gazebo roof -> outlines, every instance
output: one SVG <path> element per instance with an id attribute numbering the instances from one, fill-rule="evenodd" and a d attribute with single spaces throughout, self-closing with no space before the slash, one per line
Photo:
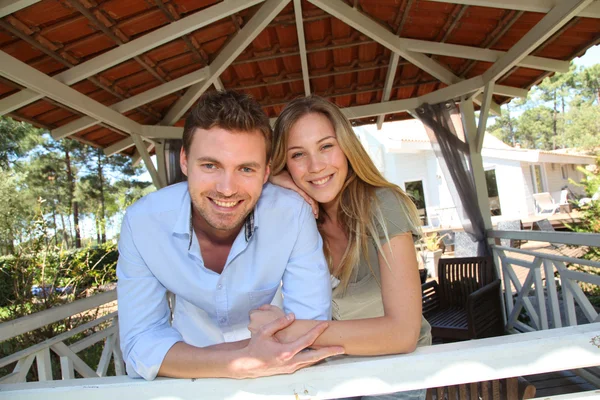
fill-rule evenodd
<path id="1" fill-rule="evenodd" d="M 473 98 L 494 112 L 513 97 L 524 96 L 529 88 L 553 72 L 568 70 L 569 61 L 600 41 L 600 3 L 589 0 L 503 0 L 224 0 L 21 0 L 0 2 L 0 76 L 0 112 L 50 130 L 55 138 L 68 137 L 106 149 L 106 153 L 134 154 L 143 139 L 150 148 L 154 140 L 179 136 L 182 130 L 167 127 L 182 125 L 187 111 L 203 91 L 224 88 L 245 91 L 256 98 L 270 117 L 276 117 L 289 100 L 310 93 L 320 94 L 341 106 L 356 125 L 409 118 L 408 112 L 424 102 L 437 102 L 488 89 L 494 93 Z"/>

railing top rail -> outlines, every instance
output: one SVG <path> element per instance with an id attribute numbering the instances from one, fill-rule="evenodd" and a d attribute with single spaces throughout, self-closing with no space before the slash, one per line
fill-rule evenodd
<path id="1" fill-rule="evenodd" d="M 600 333 L 600 323 L 579 326 L 420 348 L 412 354 L 364 358 L 343 357 L 287 375 L 247 380 L 219 379 L 159 379 L 150 382 L 124 377 L 81 379 L 66 381 L 40 382 L 0 385 L 0 396 L 6 395 L 14 400 L 38 399 L 42 396 L 46 400 L 125 398 L 154 399 L 159 398 L 198 399 L 261 399 L 266 397 L 274 399 L 313 398 L 326 399 L 383 393 L 480 381 L 600 365 L 600 349 L 591 340 Z"/>
<path id="2" fill-rule="evenodd" d="M 51 309 L 46 310 L 0 324 L 0 342 L 47 325 L 54 322 L 59 321 L 75 314 L 89 310 L 117 299 L 117 293 L 115 289 L 110 291 L 99 294 Z"/>
<path id="3" fill-rule="evenodd" d="M 568 232 L 549 232 L 522 230 L 518 231 L 506 230 L 487 230 L 488 237 L 492 238 L 515 239 L 537 241 L 582 246 L 600 247 L 600 234 Z"/>
<path id="4" fill-rule="evenodd" d="M 523 249 L 496 245 L 491 245 L 490 247 L 495 250 L 499 250 L 521 254 L 527 255 L 568 263 L 590 266 L 596 268 L 600 268 L 600 262 L 588 260 L 580 258 L 576 258 L 570 257 L 549 253 L 542 252 Z"/>

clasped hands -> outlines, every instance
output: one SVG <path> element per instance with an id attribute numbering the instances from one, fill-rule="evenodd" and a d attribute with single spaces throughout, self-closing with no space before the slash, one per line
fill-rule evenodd
<path id="1" fill-rule="evenodd" d="M 319 323 L 308 331 L 294 338 L 286 334 L 285 329 L 291 325 L 295 318 L 294 314 L 286 314 L 277 307 L 269 305 L 263 305 L 259 309 L 251 311 L 249 329 L 251 333 L 251 338 L 245 350 L 245 357 L 239 360 L 243 365 L 233 366 L 244 369 L 246 377 L 257 377 L 278 374 L 292 373 L 299 369 L 312 365 L 324 359 L 335 355 L 344 354 L 344 349 L 340 346 L 321 347 L 316 349 L 311 349 L 315 341 L 328 328 L 328 322 L 324 321 Z"/>

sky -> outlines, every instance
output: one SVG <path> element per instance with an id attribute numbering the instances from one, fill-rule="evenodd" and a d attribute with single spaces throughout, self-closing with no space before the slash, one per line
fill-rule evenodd
<path id="1" fill-rule="evenodd" d="M 574 63 L 578 66 L 589 67 L 596 64 L 600 63 L 600 45 L 597 45 L 587 50 L 587 51 L 583 56 L 574 59 Z"/>

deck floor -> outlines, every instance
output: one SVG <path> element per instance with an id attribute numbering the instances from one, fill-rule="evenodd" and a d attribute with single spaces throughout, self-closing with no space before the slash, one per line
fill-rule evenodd
<path id="1" fill-rule="evenodd" d="M 561 371 L 555 372 L 525 376 L 524 378 L 536 387 L 536 398 L 545 398 L 551 396 L 590 391 L 598 389 L 599 388 L 576 374 L 572 371 Z"/>

